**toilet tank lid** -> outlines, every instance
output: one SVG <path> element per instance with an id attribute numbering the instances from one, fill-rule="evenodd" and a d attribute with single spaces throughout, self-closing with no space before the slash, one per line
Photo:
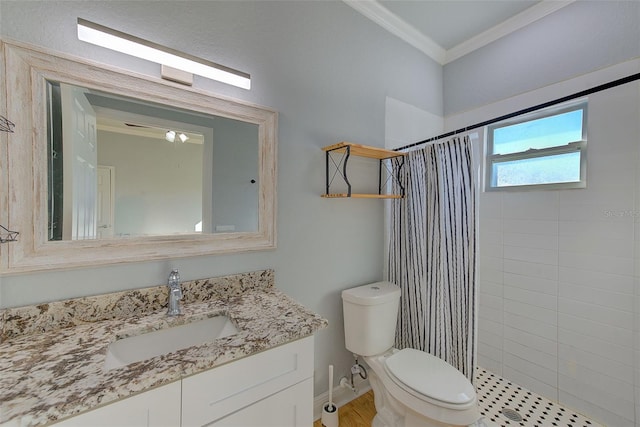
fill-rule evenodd
<path id="1" fill-rule="evenodd" d="M 343 301 L 347 301 L 355 304 L 364 305 L 376 305 L 385 303 L 400 298 L 400 288 L 396 285 L 390 282 L 384 281 L 373 283 L 345 290 L 342 293 L 342 297 Z"/>

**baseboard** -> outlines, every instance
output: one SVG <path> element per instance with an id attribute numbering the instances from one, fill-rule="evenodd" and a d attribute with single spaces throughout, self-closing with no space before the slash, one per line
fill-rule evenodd
<path id="1" fill-rule="evenodd" d="M 371 388 L 368 380 L 363 380 L 365 381 L 358 382 L 357 391 L 355 394 L 352 390 L 345 387 L 338 386 L 333 388 L 333 403 L 339 408 L 369 391 Z M 322 408 L 324 404 L 328 402 L 328 391 L 319 395 L 314 398 L 314 420 L 320 419 L 322 415 Z"/>

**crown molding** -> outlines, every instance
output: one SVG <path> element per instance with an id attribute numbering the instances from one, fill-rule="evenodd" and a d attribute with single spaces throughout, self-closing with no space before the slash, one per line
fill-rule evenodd
<path id="1" fill-rule="evenodd" d="M 376 0 L 343 0 L 343 2 L 385 29 L 421 51 L 440 64 L 444 65 L 457 59 L 530 24 L 574 2 L 576 0 L 543 0 L 539 3 L 493 27 L 447 50 L 387 9 Z"/>
<path id="2" fill-rule="evenodd" d="M 446 58 L 446 50 L 429 38 L 397 16 L 376 1 L 343 0 L 343 2 L 390 32 L 421 51 L 442 65 Z"/>
<path id="3" fill-rule="evenodd" d="M 442 66 L 495 41 L 532 23 L 574 2 L 575 0 L 544 0 L 539 3 L 527 9 L 497 25 L 461 43 L 446 51 L 445 59 L 442 64 Z"/>

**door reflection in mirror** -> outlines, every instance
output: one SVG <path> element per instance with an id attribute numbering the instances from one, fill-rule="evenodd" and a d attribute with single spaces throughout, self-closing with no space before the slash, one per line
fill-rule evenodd
<path id="1" fill-rule="evenodd" d="M 258 227 L 258 125 L 218 116 L 212 116 L 66 84 L 48 81 L 48 240 L 78 240 L 202 233 L 256 231 Z M 185 137 L 167 139 L 167 135 L 174 133 Z"/>

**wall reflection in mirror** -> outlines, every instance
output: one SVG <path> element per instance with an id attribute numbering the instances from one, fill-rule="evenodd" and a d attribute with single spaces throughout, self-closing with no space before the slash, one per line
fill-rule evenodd
<path id="1" fill-rule="evenodd" d="M 252 232 L 258 230 L 258 164 L 259 158 L 258 125 L 115 95 L 95 90 L 52 81 L 47 81 L 48 134 L 48 240 L 103 239 L 182 234 L 228 232 Z"/>

